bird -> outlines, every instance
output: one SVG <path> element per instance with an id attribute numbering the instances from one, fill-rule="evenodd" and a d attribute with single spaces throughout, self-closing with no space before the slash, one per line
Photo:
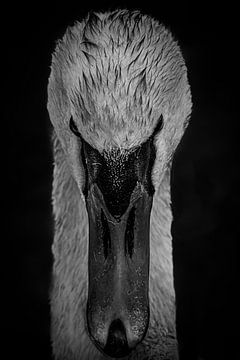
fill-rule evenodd
<path id="1" fill-rule="evenodd" d="M 104 12 L 89 12 L 87 16 L 68 27 L 53 51 L 48 86 L 48 101 L 47 106 L 52 127 L 53 165 L 52 203 L 54 218 L 54 225 L 52 283 L 50 293 L 52 350 L 55 359 L 76 360 L 116 358 L 133 359 L 178 359 L 178 344 L 176 332 L 176 310 L 173 272 L 171 227 L 172 219 L 170 187 L 171 168 L 173 156 L 190 120 L 192 105 L 192 100 L 186 65 L 180 47 L 169 29 L 158 20 L 138 10 L 118 9 Z"/>

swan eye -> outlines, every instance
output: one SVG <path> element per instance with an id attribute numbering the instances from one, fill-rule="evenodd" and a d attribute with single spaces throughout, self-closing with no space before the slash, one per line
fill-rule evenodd
<path id="1" fill-rule="evenodd" d="M 72 133 L 78 137 L 80 137 L 80 134 L 77 127 L 72 118 L 72 117 L 70 118 L 69 127 Z"/>
<path id="2" fill-rule="evenodd" d="M 161 114 L 159 118 L 153 133 L 153 136 L 157 135 L 161 130 L 162 130 L 164 121 L 163 120 L 163 115 Z"/>

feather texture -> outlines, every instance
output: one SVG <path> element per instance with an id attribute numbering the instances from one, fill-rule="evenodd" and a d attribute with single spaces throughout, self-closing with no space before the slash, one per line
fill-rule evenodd
<path id="1" fill-rule="evenodd" d="M 84 181 L 84 174 L 81 162 L 81 141 L 73 137 L 69 129 L 69 121 L 72 117 L 83 138 L 100 152 L 109 152 L 116 148 L 123 152 L 134 148 L 147 140 L 152 133 L 161 114 L 164 121 L 163 128 L 155 138 L 156 158 L 152 174 L 152 179 L 155 191 L 151 216 L 150 245 L 150 279 L 149 286 L 150 308 L 150 323 L 148 333 L 143 341 L 130 356 L 129 359 L 177 359 L 177 345 L 175 329 L 175 302 L 173 280 L 171 234 L 170 230 L 172 219 L 170 204 L 170 170 L 172 156 L 182 136 L 191 112 L 191 97 L 186 68 L 179 46 L 167 29 L 155 20 L 137 11 L 118 10 L 112 13 L 93 13 L 67 30 L 62 40 L 58 42 L 53 56 L 48 88 L 48 109 L 54 128 L 53 144 L 54 150 L 54 174 L 52 200 L 55 219 L 55 234 L 52 249 L 54 257 L 53 282 L 51 297 L 53 351 L 57 359 L 75 360 L 80 359 L 100 359 L 104 358 L 89 340 L 85 326 L 85 313 L 88 285 L 87 271 L 88 239 L 88 220 L 82 189 Z"/>

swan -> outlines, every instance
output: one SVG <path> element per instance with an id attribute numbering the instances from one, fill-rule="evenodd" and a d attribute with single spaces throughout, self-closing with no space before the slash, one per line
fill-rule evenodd
<path id="1" fill-rule="evenodd" d="M 53 129 L 53 150 L 54 162 L 52 200 L 55 227 L 52 249 L 54 259 L 50 299 L 51 307 L 51 334 L 53 353 L 56 359 L 75 360 L 115 358 L 136 359 L 178 359 L 175 323 L 175 295 L 174 291 L 171 236 L 171 225 L 170 172 L 173 155 L 189 121 L 192 104 L 186 66 L 179 46 L 168 29 L 153 18 L 138 11 L 117 10 L 104 13 L 89 13 L 86 18 L 67 28 L 65 35 L 57 43 L 52 56 L 51 70 L 48 85 L 48 110 Z"/>

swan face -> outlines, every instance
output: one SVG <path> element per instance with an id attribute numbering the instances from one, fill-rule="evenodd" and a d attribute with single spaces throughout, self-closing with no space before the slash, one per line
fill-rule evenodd
<path id="1" fill-rule="evenodd" d="M 87 323 L 89 335 L 96 347 L 111 357 L 119 357 L 127 355 L 145 336 L 149 321 L 149 301 L 148 296 L 149 274 L 149 245 L 150 221 L 153 199 L 157 192 L 167 167 L 184 131 L 191 108 L 191 100 L 185 65 L 179 48 L 169 32 L 154 20 L 137 12 L 121 10 L 113 13 L 93 14 L 67 31 L 63 39 L 58 45 L 53 56 L 51 73 L 48 89 L 48 108 L 51 119 L 77 184 L 88 214 L 89 233 Z"/>

